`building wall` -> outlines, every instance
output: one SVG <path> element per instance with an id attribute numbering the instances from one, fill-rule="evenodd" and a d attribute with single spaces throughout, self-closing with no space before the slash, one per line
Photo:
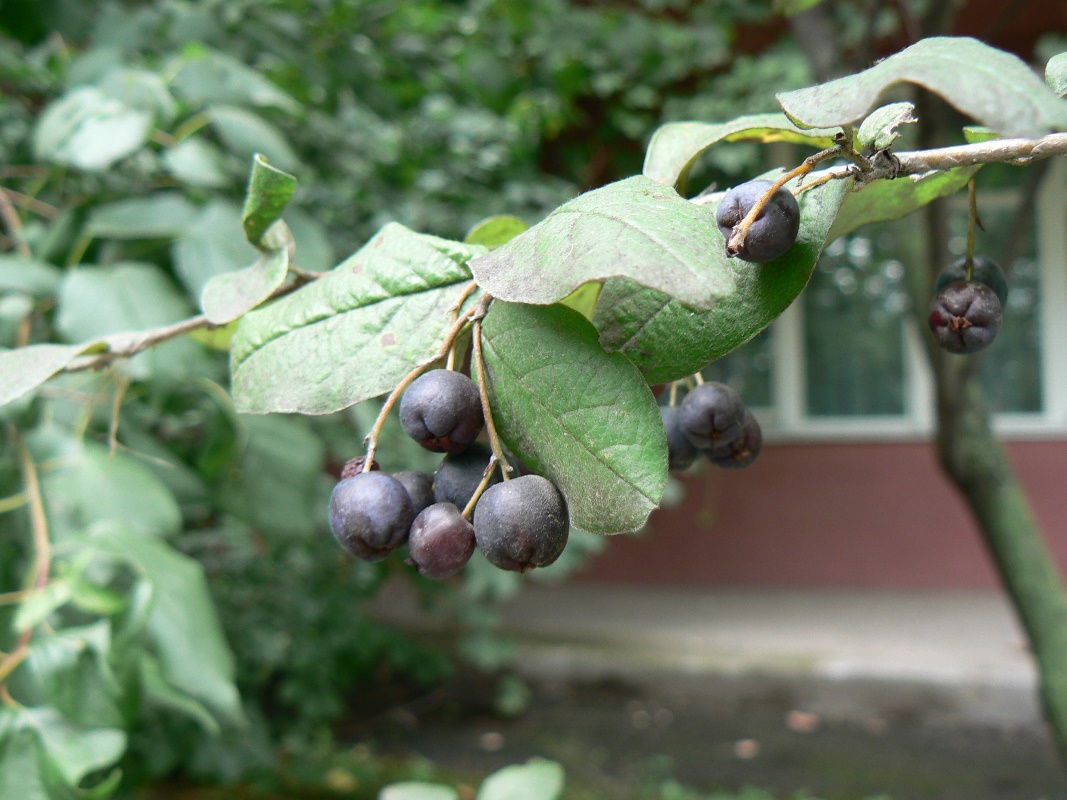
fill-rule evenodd
<path id="1" fill-rule="evenodd" d="M 754 465 L 743 471 L 704 470 L 685 480 L 685 498 L 677 508 L 655 511 L 644 534 L 615 537 L 582 574 L 579 580 L 654 585 L 901 588 L 987 588 L 999 585 L 977 529 L 961 499 L 939 471 L 933 446 L 926 442 L 768 445 Z M 1062 571 L 1067 572 L 1067 442 L 1015 442 L 1007 448 Z"/>

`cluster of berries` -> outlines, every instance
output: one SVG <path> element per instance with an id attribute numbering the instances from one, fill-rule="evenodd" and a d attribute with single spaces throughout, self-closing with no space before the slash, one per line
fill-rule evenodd
<path id="1" fill-rule="evenodd" d="M 399 416 L 405 432 L 426 449 L 446 454 L 434 474 L 408 470 L 388 475 L 360 457 L 349 462 L 330 498 L 330 521 L 335 537 L 346 551 L 364 560 L 378 561 L 406 543 L 410 562 L 423 576 L 442 579 L 454 575 L 470 560 L 476 547 L 498 568 L 522 572 L 553 563 L 562 552 L 568 539 L 569 519 L 565 499 L 552 482 L 539 475 L 527 474 L 505 481 L 489 446 L 476 440 L 485 425 L 479 390 L 470 378 L 457 371 L 436 368 L 413 381 L 401 398 Z"/>
<path id="2" fill-rule="evenodd" d="M 941 271 L 935 285 L 935 296 L 931 304 L 928 324 L 940 346 L 953 354 L 970 354 L 983 349 L 992 343 L 1000 329 L 1004 307 L 1008 293 L 1008 284 L 1002 268 L 993 261 L 982 257 L 973 257 L 968 271 L 968 259 L 964 256 Z"/>
<path id="3" fill-rule="evenodd" d="M 759 423 L 734 389 L 722 383 L 704 382 L 688 392 L 679 405 L 661 405 L 660 410 L 667 436 L 669 468 L 673 471 L 687 470 L 702 453 L 711 463 L 721 468 L 736 469 L 747 467 L 756 459 L 762 447 L 762 435 Z"/>

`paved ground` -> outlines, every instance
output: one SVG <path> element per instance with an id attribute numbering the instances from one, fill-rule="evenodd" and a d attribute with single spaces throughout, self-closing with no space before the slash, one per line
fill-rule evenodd
<path id="1" fill-rule="evenodd" d="M 519 640 L 518 668 L 523 675 L 544 685 L 619 680 L 668 699 L 713 706 L 772 695 L 797 708 L 828 717 L 856 721 L 877 717 L 1014 726 L 1040 725 L 1035 667 L 1006 599 L 995 592 L 926 592 L 698 590 L 574 585 L 532 585 L 504 607 L 504 629 Z M 395 594 L 377 603 L 378 613 L 414 627 L 432 628 L 435 621 Z"/>

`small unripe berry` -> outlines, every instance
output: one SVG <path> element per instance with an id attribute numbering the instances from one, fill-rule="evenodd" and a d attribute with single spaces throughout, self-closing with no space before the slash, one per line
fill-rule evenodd
<path id="1" fill-rule="evenodd" d="M 799 232 L 800 218 L 799 204 L 791 192 L 783 187 L 774 193 L 751 226 L 736 253 L 727 252 L 749 262 L 762 263 L 771 261 L 785 254 L 795 242 Z M 716 212 L 716 221 L 720 231 L 728 242 L 735 228 L 773 184 L 766 180 L 753 180 L 733 188 L 725 195 Z"/>

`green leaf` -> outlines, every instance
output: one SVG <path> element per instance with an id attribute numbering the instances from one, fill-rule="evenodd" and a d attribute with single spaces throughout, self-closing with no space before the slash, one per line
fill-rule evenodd
<path id="1" fill-rule="evenodd" d="M 274 163 L 284 169 L 295 170 L 299 164 L 299 159 L 279 129 L 255 113 L 239 107 L 215 106 L 209 112 L 212 126 L 222 142 L 233 154 L 250 159 L 258 153 L 262 153 Z"/>
<path id="2" fill-rule="evenodd" d="M 51 264 L 33 259 L 10 255 L 0 255 L 0 291 L 17 291 L 33 295 L 51 295 L 57 290 L 62 274 L 61 270 Z"/>
<path id="3" fill-rule="evenodd" d="M 0 407 L 8 404 L 41 385 L 64 368 L 87 349 L 88 344 L 72 345 L 39 344 L 11 350 L 0 349 L 0 374 L 5 378 L 0 384 Z"/>
<path id="4" fill-rule="evenodd" d="M 77 727 L 71 724 L 52 708 L 24 708 L 23 713 L 29 718 L 26 727 L 35 731 L 51 764 L 68 785 L 75 788 L 87 774 L 106 768 L 118 761 L 126 750 L 127 740 L 126 734 L 122 730 L 103 728 Z"/>
<path id="5" fill-rule="evenodd" d="M 836 180 L 800 194 L 801 224 L 796 243 L 783 257 L 764 264 L 752 264 L 735 258 L 729 262 L 737 288 L 736 293 L 709 311 L 699 311 L 660 293 L 644 289 L 629 281 L 611 280 L 603 287 L 593 320 L 600 333 L 600 343 L 607 351 L 621 351 L 638 367 L 649 383 L 662 383 L 691 375 L 752 338 L 785 310 L 804 288 L 825 245 L 828 231 L 849 188 L 849 180 Z"/>
<path id="6" fill-rule="evenodd" d="M 378 800 L 459 800 L 459 794 L 453 789 L 445 785 L 411 781 L 391 784 L 383 787 L 378 796 Z"/>
<path id="7" fill-rule="evenodd" d="M 862 150 L 873 152 L 889 148 L 900 135 L 896 128 L 903 124 L 910 124 L 919 121 L 913 116 L 914 107 L 912 103 L 902 102 L 884 106 L 876 110 L 865 119 L 856 133 L 856 142 Z"/>
<path id="8" fill-rule="evenodd" d="M 662 496 L 667 477 L 666 440 L 655 399 L 638 370 L 622 355 L 605 353 L 598 344 L 595 328 L 577 312 L 562 306 L 532 306 L 495 301 L 484 321 L 484 347 L 488 387 L 495 421 L 505 443 L 533 470 L 550 478 L 565 495 L 573 526 L 593 533 L 610 534 L 634 531 L 641 527 Z"/>
<path id="9" fill-rule="evenodd" d="M 141 332 L 177 322 L 192 315 L 193 309 L 167 275 L 157 265 L 137 262 L 123 262 L 105 267 L 84 265 L 68 273 L 60 287 L 56 325 L 63 337 L 72 341 L 95 340 L 108 336 L 115 345 L 123 344 L 129 339 L 137 339 Z M 178 379 L 210 368 L 199 345 L 182 336 L 146 350 L 121 365 L 132 378 L 141 379 L 151 376 Z"/>
<path id="10" fill-rule="evenodd" d="M 860 191 L 847 194 L 826 241 L 838 238 L 866 224 L 902 218 L 938 198 L 951 195 L 964 188 L 981 166 L 974 166 L 889 180 L 879 180 L 866 185 Z"/>
<path id="11" fill-rule="evenodd" d="M 696 307 L 709 308 L 734 290 L 721 238 L 712 215 L 704 208 L 683 199 L 673 190 L 643 176 L 636 176 L 584 194 L 554 210 L 545 220 L 501 247 L 471 262 L 471 269 L 479 285 L 494 297 L 511 302 L 545 305 L 558 302 L 586 282 L 622 276 L 676 297 L 684 297 Z"/>
<path id="12" fill-rule="evenodd" d="M 719 142 L 752 140 L 762 142 L 784 141 L 809 145 L 820 148 L 831 147 L 836 129 L 822 131 L 801 129 L 780 112 L 745 116 L 723 123 L 681 122 L 666 123 L 656 130 L 647 148 L 643 170 L 644 175 L 660 183 L 673 186 L 680 192 L 684 191 L 689 172 L 696 160 L 711 147 Z"/>
<path id="13" fill-rule="evenodd" d="M 253 163 L 248 184 L 242 216 L 242 227 L 249 242 L 255 246 L 261 246 L 261 240 L 268 229 L 279 219 L 284 208 L 291 200 L 297 185 L 297 179 L 292 175 L 271 166 L 261 154 L 257 153 L 253 158 Z"/>
<path id="14" fill-rule="evenodd" d="M 140 149 L 148 140 L 151 130 L 152 116 L 148 112 L 133 109 L 96 87 L 79 87 L 48 106 L 38 119 L 33 140 L 34 155 L 41 160 L 61 164 L 88 171 L 101 171 Z"/>
<path id="15" fill-rule="evenodd" d="M 97 85 L 110 96 L 122 102 L 130 108 L 146 112 L 152 115 L 160 126 L 170 124 L 178 114 L 178 105 L 168 89 L 163 77 L 156 73 L 145 70 L 127 67 L 118 67 L 108 71 Z"/>
<path id="16" fill-rule="evenodd" d="M 531 759 L 527 764 L 510 766 L 498 771 L 487 777 L 480 787 L 475 800 L 559 800 L 562 796 L 565 783 L 565 774 L 562 766 L 557 762 L 540 759 Z"/>
<path id="17" fill-rule="evenodd" d="M 436 353 L 452 320 L 451 310 L 469 286 L 470 274 L 465 261 L 485 249 L 417 234 L 395 223 L 382 228 L 366 245 L 326 275 L 291 294 L 242 317 L 234 338 L 231 356 L 233 397 L 238 411 L 253 413 L 292 412 L 311 414 L 328 414 L 390 390 L 417 364 Z"/>
<path id="18" fill-rule="evenodd" d="M 99 550 L 135 566 L 145 577 L 153 589 L 153 600 L 148 620 L 148 630 L 161 663 L 163 675 L 169 683 L 200 701 L 220 716 L 235 723 L 243 723 L 244 717 L 234 679 L 234 663 L 213 607 L 202 567 L 198 562 L 173 550 L 161 541 L 144 536 L 122 525 L 98 525 L 90 532 L 89 543 Z"/>
<path id="19" fill-rule="evenodd" d="M 241 236 L 241 209 L 237 204 L 223 200 L 214 200 L 205 205 L 180 238 L 175 241 L 172 248 L 175 271 L 191 296 L 200 298 L 205 285 L 215 276 L 238 270 L 257 260 L 261 254 Z"/>
<path id="20" fill-rule="evenodd" d="M 192 223 L 199 210 L 178 192 L 168 191 L 115 202 L 97 207 L 90 214 L 86 228 L 88 234 L 95 237 L 122 239 L 174 238 L 182 235 Z"/>
<path id="21" fill-rule="evenodd" d="M 807 127 L 827 127 L 851 124 L 865 117 L 883 92 L 902 82 L 917 84 L 937 94 L 963 113 L 1003 135 L 1035 138 L 1057 130 L 1067 130 L 1067 106 L 1017 57 L 968 37 L 936 37 L 923 40 L 859 73 L 810 88 L 779 94 L 778 99 L 786 114 L 800 125 Z"/>
<path id="22" fill-rule="evenodd" d="M 67 603 L 71 599 L 72 593 L 70 582 L 63 579 L 53 579 L 43 586 L 33 591 L 17 608 L 13 622 L 14 629 L 20 633 L 31 629 L 43 621 L 56 610 Z"/>
<path id="23" fill-rule="evenodd" d="M 1045 79 L 1047 84 L 1055 93 L 1061 97 L 1067 97 L 1067 52 L 1063 52 L 1053 57 L 1048 61 L 1045 71 Z"/>
<path id="24" fill-rule="evenodd" d="M 196 105 L 208 105 L 217 103 L 273 107 L 291 113 L 297 112 L 300 106 L 294 99 L 258 72 L 232 57 L 220 52 L 201 47 L 184 58 L 172 80 L 172 86 L 179 95 Z"/>
<path id="25" fill-rule="evenodd" d="M 198 137 L 193 137 L 185 140 L 166 150 L 162 156 L 164 168 L 180 182 L 201 188 L 216 189 L 226 187 L 232 182 L 224 167 L 221 154 L 215 146 Z"/>
<path id="26" fill-rule="evenodd" d="M 201 299 L 201 304 L 206 317 L 213 323 L 219 325 L 234 321 L 263 302 L 284 282 L 289 266 L 289 257 L 287 249 L 277 249 L 266 252 L 251 266 L 239 271 L 219 275 L 211 279 L 205 287 Z"/>
<path id="27" fill-rule="evenodd" d="M 506 243 L 529 228 L 525 221 L 512 215 L 497 215 L 486 218 L 474 225 L 463 240 L 468 243 L 482 245 L 492 250 Z"/>
<path id="28" fill-rule="evenodd" d="M 200 702 L 188 694 L 172 686 L 164 676 L 162 666 L 156 658 L 145 652 L 141 652 L 138 659 L 138 675 L 140 679 L 140 686 L 146 700 L 151 704 L 180 713 L 194 720 L 207 732 L 212 735 L 219 735 L 221 728 L 208 709 Z"/>
<path id="29" fill-rule="evenodd" d="M 0 708 L 0 798 L 16 798 L 20 800 L 51 800 L 48 793 L 38 762 L 38 744 L 33 734 L 21 728 L 4 737 L 5 717 L 12 717 L 21 712 Z"/>

